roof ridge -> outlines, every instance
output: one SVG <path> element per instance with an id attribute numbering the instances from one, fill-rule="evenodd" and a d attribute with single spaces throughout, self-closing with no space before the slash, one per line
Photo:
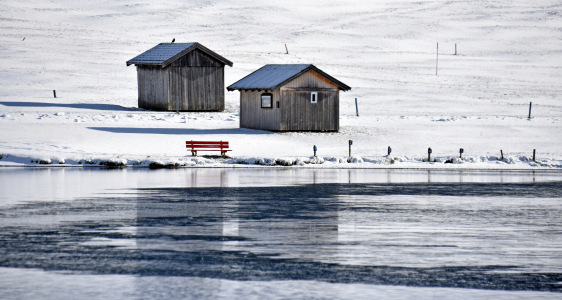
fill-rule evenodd
<path id="1" fill-rule="evenodd" d="M 306 72 L 313 70 L 334 83 L 342 90 L 350 90 L 351 88 L 333 77 L 324 72 L 312 64 L 267 64 L 251 73 L 227 87 L 227 91 L 240 90 L 274 90 Z M 279 66 L 284 66 L 288 68 L 274 68 Z"/>
<path id="2" fill-rule="evenodd" d="M 165 67 L 180 57 L 193 50 L 198 49 L 222 64 L 232 66 L 232 62 L 223 57 L 199 43 L 197 42 L 190 42 L 188 43 L 160 43 L 126 62 L 127 66 L 132 64 L 139 65 L 155 65 Z"/>

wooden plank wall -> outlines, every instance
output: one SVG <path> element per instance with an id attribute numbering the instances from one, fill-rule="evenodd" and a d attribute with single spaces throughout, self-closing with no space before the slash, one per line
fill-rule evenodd
<path id="1" fill-rule="evenodd" d="M 148 66 L 137 66 L 138 94 L 138 104 L 139 108 L 161 111 L 164 110 L 168 110 L 168 87 L 169 77 L 167 71 L 158 66 L 154 67 Z"/>
<path id="2" fill-rule="evenodd" d="M 281 103 L 281 108 L 280 131 L 339 131 L 339 91 L 337 85 L 328 80 L 319 74 L 311 70 L 288 83 L 281 88 L 281 96 L 283 100 Z M 311 103 L 310 96 L 313 91 L 318 92 L 318 100 L 316 104 Z"/>
<path id="3" fill-rule="evenodd" d="M 282 97 L 283 99 L 281 113 L 281 122 L 280 131 L 339 131 L 339 91 L 322 91 L 318 92 L 318 96 L 317 103 L 311 103 L 310 98 L 311 91 L 282 91 Z"/>
<path id="4" fill-rule="evenodd" d="M 337 85 L 333 83 L 314 71 L 312 69 L 306 73 L 285 84 L 282 88 L 336 88 L 337 90 Z"/>
<path id="5" fill-rule="evenodd" d="M 273 96 L 273 108 L 261 108 L 261 95 L 266 92 L 262 91 L 240 91 L 240 127 L 245 128 L 267 130 L 277 131 L 280 130 L 280 109 L 278 108 L 276 103 L 281 100 L 279 90 L 272 92 Z"/>
<path id="6" fill-rule="evenodd" d="M 165 68 L 145 66 L 137 67 L 139 94 L 139 107 L 154 110 L 175 111 L 177 107 L 177 97 L 180 97 L 180 111 L 223 111 L 225 106 L 224 101 L 225 97 L 224 76 L 224 65 L 197 49 L 192 51 Z"/>
<path id="7" fill-rule="evenodd" d="M 180 96 L 180 110 L 187 111 L 223 111 L 225 106 L 224 101 L 224 66 L 206 54 L 196 49 L 174 62 L 171 67 L 171 79 L 173 83 L 171 87 L 170 94 L 173 100 L 174 110 L 176 96 Z"/>

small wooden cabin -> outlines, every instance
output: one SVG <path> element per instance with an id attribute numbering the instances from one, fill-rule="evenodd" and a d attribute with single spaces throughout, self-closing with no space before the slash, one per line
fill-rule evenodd
<path id="1" fill-rule="evenodd" d="M 138 94 L 138 107 L 145 109 L 163 111 L 223 111 L 225 106 L 224 101 L 224 65 L 233 66 L 232 62 L 212 51 L 200 44 L 196 43 L 162 43 L 128 61 L 127 66 L 134 64 L 137 68 Z"/>
<path id="2" fill-rule="evenodd" d="M 240 90 L 240 127 L 245 128 L 278 131 L 339 131 L 339 90 L 347 91 L 351 88 L 313 65 L 309 64 L 272 64 L 266 65 L 226 88 L 229 91 Z"/>

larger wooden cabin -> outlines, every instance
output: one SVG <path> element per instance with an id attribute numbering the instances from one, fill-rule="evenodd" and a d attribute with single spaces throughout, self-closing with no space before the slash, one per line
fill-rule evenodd
<path id="1" fill-rule="evenodd" d="M 224 65 L 232 66 L 233 63 L 202 45 L 196 43 L 162 43 L 128 61 L 127 66 L 134 64 L 137 68 L 138 90 L 138 106 L 145 109 L 161 111 L 223 111 L 225 106 L 224 101 Z"/>
<path id="2" fill-rule="evenodd" d="M 240 127 L 245 128 L 279 131 L 339 131 L 339 90 L 347 91 L 351 88 L 313 65 L 299 64 L 270 64 L 257 70 L 228 87 L 228 91 L 240 90 Z"/>

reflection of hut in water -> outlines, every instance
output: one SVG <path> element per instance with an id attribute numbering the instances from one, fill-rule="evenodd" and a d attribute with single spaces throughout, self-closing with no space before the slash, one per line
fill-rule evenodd
<path id="1" fill-rule="evenodd" d="M 200 168 L 202 169 L 196 169 L 190 170 L 190 172 L 186 174 L 186 186 L 193 187 L 223 187 L 238 186 L 238 176 L 234 172 L 222 169 Z"/>
<path id="2" fill-rule="evenodd" d="M 332 259 L 338 255 L 337 250 L 339 211 L 338 186 L 316 185 L 261 187 L 207 187 L 156 189 L 140 192 L 137 204 L 136 233 L 137 241 L 136 245 L 139 250 L 177 251 L 191 257 L 202 257 L 215 261 L 195 266 L 186 265 L 186 269 L 198 268 L 220 276 L 221 269 L 216 270 L 216 263 L 224 263 L 225 272 L 230 272 L 229 259 L 236 259 L 236 253 L 246 252 L 258 254 L 272 254 L 276 257 L 318 259 Z M 213 172 L 197 174 L 190 172 L 189 176 L 218 175 L 226 181 L 234 172 L 224 174 Z M 195 183 L 197 179 L 189 177 L 188 182 Z M 225 258 L 227 252 L 234 254 Z"/>
<path id="3" fill-rule="evenodd" d="M 260 247 L 253 250 L 259 253 L 276 253 L 283 257 L 296 258 L 300 257 L 319 258 L 324 255 L 329 256 L 338 255 L 331 251 L 318 251 L 325 246 L 329 249 L 334 250 L 334 245 L 338 240 L 338 225 L 339 209 L 338 199 L 328 196 L 323 197 L 316 195 L 314 191 L 321 189 L 322 185 L 311 186 L 305 185 L 293 187 L 276 187 L 256 188 L 257 197 L 252 201 L 240 201 L 240 212 L 248 212 L 248 215 L 241 214 L 238 231 L 239 235 L 259 242 Z"/>

